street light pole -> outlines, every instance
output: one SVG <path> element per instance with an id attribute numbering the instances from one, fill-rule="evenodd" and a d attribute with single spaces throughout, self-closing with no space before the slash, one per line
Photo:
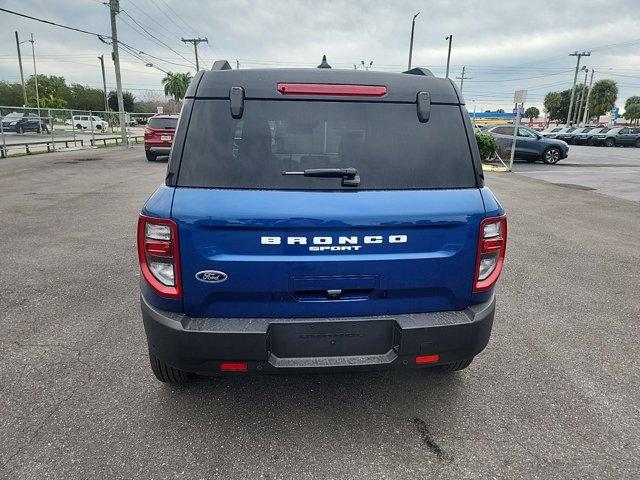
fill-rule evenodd
<path id="1" fill-rule="evenodd" d="M 24 78 L 24 74 L 21 54 L 20 43 L 17 30 L 15 34 L 17 50 L 19 65 L 21 81 L 23 93 L 24 103 L 23 107 L 27 107 L 27 95 L 25 82 Z"/>
<path id="2" fill-rule="evenodd" d="M 410 45 L 409 53 L 408 66 L 408 70 L 410 70 L 412 65 L 412 55 L 414 36 L 415 25 L 415 21 L 420 12 L 417 12 L 413 17 L 411 30 Z"/>
<path id="3" fill-rule="evenodd" d="M 37 106 L 38 116 L 39 118 L 40 116 L 40 105 L 37 74 L 35 55 L 34 42 L 33 35 L 32 33 L 29 41 L 31 44 L 32 48 L 32 52 L 34 72 L 35 89 Z"/>
<path id="4" fill-rule="evenodd" d="M 588 103 L 593 83 L 594 70 L 592 67 L 591 71 L 591 75 L 587 94 L 586 95 L 585 101 L 585 105 L 583 117 L 583 125 L 585 125 L 588 119 L 588 115 L 589 105 Z"/>
<path id="5" fill-rule="evenodd" d="M 112 54 L 115 70 L 117 101 L 118 99 L 119 121 L 123 145 L 128 145 L 128 137 L 126 127 L 126 121 L 123 96 L 122 88 L 118 42 L 116 16 L 120 13 L 119 4 L 119 0 L 109 0 L 110 18 L 112 35 Z"/>
<path id="6" fill-rule="evenodd" d="M 580 113 L 583 107 L 584 103 L 585 95 L 585 91 L 587 88 L 587 80 L 589 71 L 588 67 L 583 70 L 585 71 L 585 75 L 584 82 L 582 90 L 580 97 L 580 101 L 576 110 L 575 121 L 576 124 L 579 125 L 580 119 Z"/>
<path id="7" fill-rule="evenodd" d="M 101 65 L 101 69 L 103 82 L 104 98 L 105 112 L 109 111 L 108 104 L 108 96 L 106 84 L 106 80 L 104 62 L 104 55 L 101 55 L 97 57 L 100 61 Z"/>
<path id="8" fill-rule="evenodd" d="M 592 52 L 582 52 L 580 53 L 576 51 L 568 56 L 576 56 L 577 60 L 574 77 L 571 93 L 569 109 L 567 119 L 567 124 L 571 125 L 572 116 L 573 112 L 574 100 L 574 96 L 577 80 L 578 73 L 580 65 L 581 57 L 586 56 L 590 56 Z"/>
<path id="9" fill-rule="evenodd" d="M 449 35 L 444 39 L 449 41 L 448 44 L 448 51 L 446 67 L 446 73 L 445 77 L 447 78 L 449 77 L 450 65 L 450 59 L 451 53 L 452 41 L 453 35 Z"/>

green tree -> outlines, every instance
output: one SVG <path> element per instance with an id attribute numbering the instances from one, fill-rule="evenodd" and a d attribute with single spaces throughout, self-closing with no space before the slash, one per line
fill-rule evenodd
<path id="1" fill-rule="evenodd" d="M 631 96 L 626 100 L 625 105 L 625 109 L 624 118 L 633 121 L 631 122 L 637 124 L 640 117 L 640 96 Z"/>
<path id="2" fill-rule="evenodd" d="M 546 111 L 550 121 L 561 120 L 561 116 L 562 96 L 560 92 L 548 92 L 545 96 L 543 103 L 545 111 Z M 564 117 L 566 120 L 566 113 Z"/>
<path id="3" fill-rule="evenodd" d="M 496 113 L 505 113 L 505 110 L 500 108 L 501 109 L 498 109 L 497 108 Z"/>
<path id="4" fill-rule="evenodd" d="M 637 124 L 640 117 L 640 103 L 634 103 L 629 105 L 629 106 L 625 108 L 624 118 L 633 122 L 631 123 Z"/>
<path id="5" fill-rule="evenodd" d="M 125 91 L 123 93 L 123 98 L 124 108 L 126 112 L 133 112 L 134 108 L 135 98 L 131 92 Z M 116 112 L 120 111 L 119 110 L 117 96 L 116 91 L 110 91 L 108 95 L 108 104 L 110 109 Z"/>
<path id="6" fill-rule="evenodd" d="M 93 88 L 79 84 L 72 84 L 70 87 L 70 98 L 68 104 L 69 108 L 77 110 L 103 111 L 105 109 L 104 102 L 104 93 L 102 89 Z"/>
<path id="7" fill-rule="evenodd" d="M 22 106 L 24 102 L 22 88 L 20 83 L 12 83 L 0 81 L 0 105 L 11 106 Z"/>
<path id="8" fill-rule="evenodd" d="M 613 108 L 617 99 L 618 91 L 617 83 L 613 80 L 606 79 L 595 82 L 594 84 L 588 100 L 589 106 L 589 111 L 591 115 L 596 116 L 604 115 L 613 109 Z"/>
<path id="9" fill-rule="evenodd" d="M 530 119 L 531 123 L 535 117 L 536 119 L 540 114 L 540 112 L 538 108 L 534 106 L 531 106 L 526 109 L 525 113 L 525 117 Z"/>
<path id="10" fill-rule="evenodd" d="M 40 99 L 40 104 L 41 108 L 59 109 L 63 109 L 67 107 L 67 101 L 61 98 L 56 97 L 50 94 Z"/>
<path id="11" fill-rule="evenodd" d="M 68 102 L 70 95 L 70 90 L 63 76 L 49 76 L 42 74 L 38 74 L 38 94 L 41 99 L 51 96 L 61 99 Z M 35 76 L 31 75 L 26 83 L 29 103 L 35 106 L 36 104 L 35 85 Z"/>
<path id="12" fill-rule="evenodd" d="M 162 81 L 164 88 L 165 95 L 172 96 L 178 103 L 185 95 L 191 80 L 191 73 L 171 73 L 170 71 Z"/>

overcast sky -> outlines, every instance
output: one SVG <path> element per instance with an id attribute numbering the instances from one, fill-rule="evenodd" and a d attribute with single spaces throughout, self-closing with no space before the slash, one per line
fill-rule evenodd
<path id="1" fill-rule="evenodd" d="M 207 1 L 167 0 L 121 0 L 122 13 L 118 19 L 119 39 L 136 49 L 165 60 L 147 59 L 166 70 L 193 72 L 193 48 L 180 42 L 180 37 L 208 37 L 209 44 L 200 46 L 200 64 L 208 67 L 216 59 L 228 59 L 234 67 L 238 59 L 241 68 L 318 65 L 323 53 L 334 67 L 353 68 L 354 63 L 373 61 L 373 69 L 391 71 L 406 69 L 412 15 L 419 11 L 414 42 L 413 65 L 429 67 L 437 75 L 444 75 L 447 49 L 446 35 L 453 34 L 451 76 L 459 76 L 463 65 L 467 65 L 463 93 L 470 109 L 511 109 L 514 89 L 528 89 L 527 105 L 540 105 L 546 91 L 571 88 L 576 59 L 567 55 L 575 50 L 593 50 L 592 56 L 583 60 L 587 67 L 595 69 L 595 80 L 609 77 L 619 83 L 619 107 L 629 95 L 640 95 L 640 4 L 637 0 L 599 1 L 438 1 L 343 1 L 211 0 Z M 76 82 L 101 87 L 101 75 L 97 55 L 105 54 L 108 87 L 116 85 L 109 47 L 95 37 L 65 30 L 0 12 L 0 80 L 19 81 L 14 29 L 24 41 L 34 33 L 38 73 L 63 75 L 69 83 Z M 110 36 L 109 11 L 100 0 L 0 0 L 0 7 Z M 122 57 L 123 86 L 140 99 L 161 93 L 162 72 L 145 66 L 145 62 L 125 53 Z M 33 73 L 29 44 L 21 45 L 26 75 Z M 143 28 L 158 39 L 153 39 Z"/>

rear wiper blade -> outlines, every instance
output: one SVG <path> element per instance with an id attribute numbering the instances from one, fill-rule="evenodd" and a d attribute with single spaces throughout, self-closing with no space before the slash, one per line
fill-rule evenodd
<path id="1" fill-rule="evenodd" d="M 306 169 L 302 171 L 283 171 L 281 175 L 296 175 L 308 177 L 327 178 L 342 178 L 342 186 L 352 186 L 357 187 L 360 182 L 360 178 L 357 169 L 352 167 L 347 168 L 330 168 L 310 169 Z"/>

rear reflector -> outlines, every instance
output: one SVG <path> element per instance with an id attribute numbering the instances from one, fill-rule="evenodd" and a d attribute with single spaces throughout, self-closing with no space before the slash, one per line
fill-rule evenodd
<path id="1" fill-rule="evenodd" d="M 277 86 L 277 91 L 284 95 L 314 95 L 337 96 L 365 96 L 380 97 L 386 95 L 387 91 L 386 86 L 362 85 L 334 84 L 311 84 L 289 83 L 279 83 Z"/>
<path id="2" fill-rule="evenodd" d="M 245 362 L 234 362 L 224 361 L 220 363 L 220 371 L 237 372 L 246 372 L 248 369 L 248 364 Z"/>
<path id="3" fill-rule="evenodd" d="M 415 362 L 419 365 L 434 363 L 438 362 L 439 360 L 439 355 L 437 354 L 433 354 L 429 355 L 422 355 L 416 356 Z"/>

